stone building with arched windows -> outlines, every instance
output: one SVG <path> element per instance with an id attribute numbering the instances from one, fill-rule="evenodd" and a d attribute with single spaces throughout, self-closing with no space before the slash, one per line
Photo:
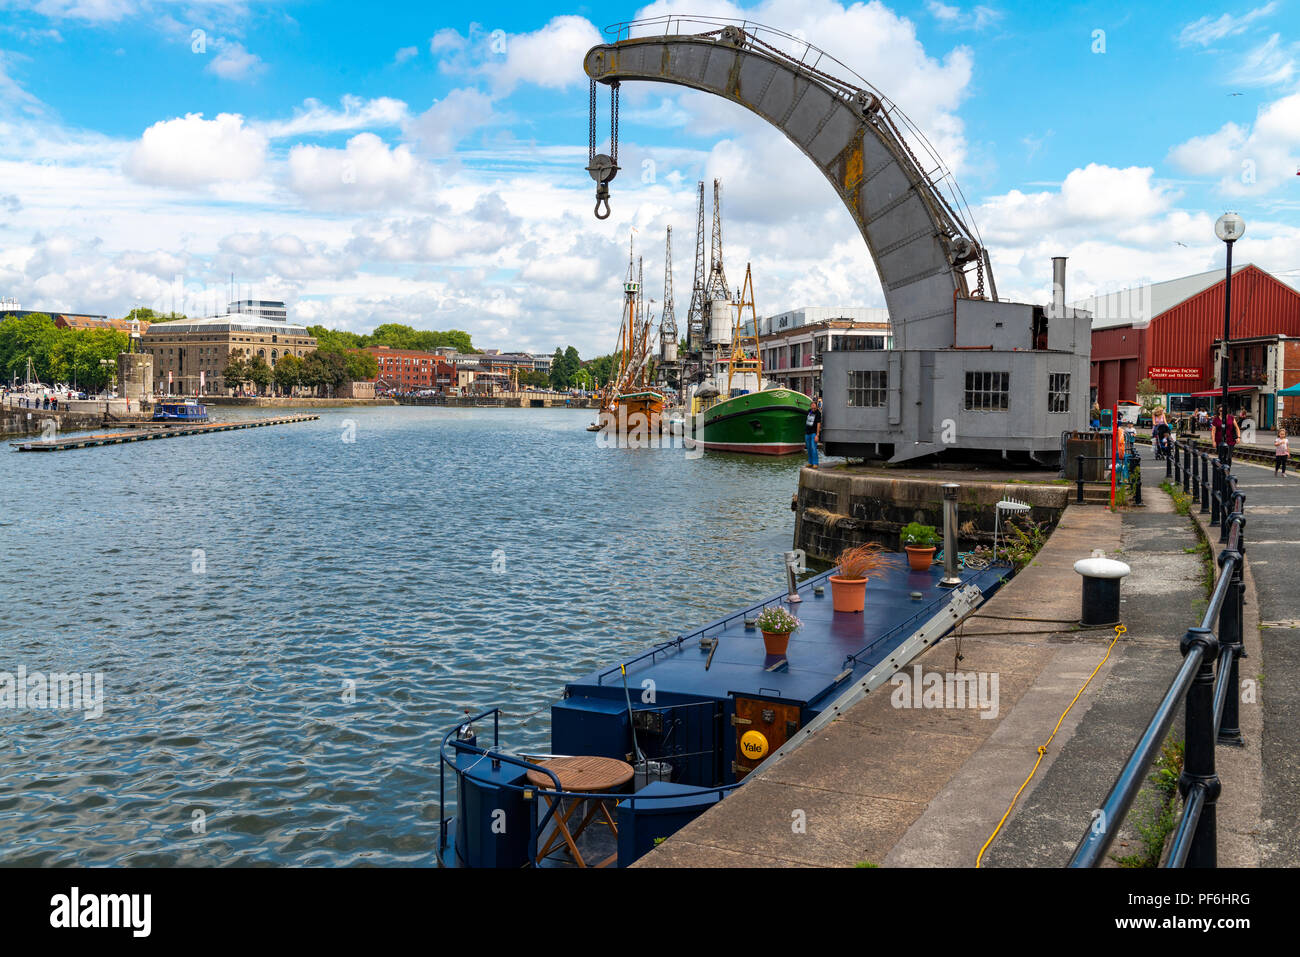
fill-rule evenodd
<path id="1" fill-rule="evenodd" d="M 302 357 L 316 349 L 317 341 L 303 326 L 263 315 L 233 312 L 227 315 L 152 324 L 142 337 L 141 351 L 153 357 L 154 389 L 157 394 L 196 395 L 219 395 L 233 393 L 226 386 L 222 375 L 233 352 L 247 359 L 260 354 L 271 368 L 287 353 Z"/>

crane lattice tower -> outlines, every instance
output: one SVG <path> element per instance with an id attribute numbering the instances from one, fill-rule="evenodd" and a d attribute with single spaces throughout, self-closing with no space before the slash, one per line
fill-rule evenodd
<path id="1" fill-rule="evenodd" d="M 704 244 L 705 221 L 704 216 L 704 181 L 699 181 L 697 187 L 698 191 L 697 206 L 697 227 L 695 260 L 691 300 L 687 320 L 688 350 L 693 353 L 701 352 L 704 342 L 705 304 L 706 275 L 705 271 Z"/>

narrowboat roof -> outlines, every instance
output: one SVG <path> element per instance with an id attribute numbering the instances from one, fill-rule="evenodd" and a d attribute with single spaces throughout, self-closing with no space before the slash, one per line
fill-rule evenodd
<path id="1" fill-rule="evenodd" d="M 803 624 L 791 637 L 785 663 L 766 657 L 761 631 L 744 625 L 764 608 L 781 603 L 786 595 L 778 594 L 616 664 L 567 684 L 565 695 L 624 700 L 622 667 L 626 667 L 628 688 L 639 695 L 647 678 L 653 680 L 657 699 L 663 703 L 736 695 L 789 700 L 818 709 L 852 677 L 861 677 L 949 602 L 953 590 L 939 586 L 944 570 L 938 564 L 923 572 L 909 571 L 905 557 L 900 554 L 882 577 L 867 584 L 865 611 L 860 614 L 834 613 L 828 579 L 835 569 L 815 576 L 798 585 L 801 602 L 788 607 Z M 958 572 L 963 584 L 976 584 L 987 599 L 1011 573 L 1008 565 L 1001 563 L 977 570 L 963 568 Z M 719 639 L 708 668 L 709 649 L 701 647 L 701 638 Z M 823 586 L 824 594 L 815 595 L 815 586 Z"/>

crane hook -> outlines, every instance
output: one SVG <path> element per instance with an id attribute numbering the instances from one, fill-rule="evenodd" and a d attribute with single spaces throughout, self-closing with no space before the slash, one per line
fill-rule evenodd
<path id="1" fill-rule="evenodd" d="M 594 210 L 596 218 L 603 220 L 608 218 L 610 214 L 609 203 L 609 183 L 616 175 L 619 169 L 614 159 L 604 154 L 599 154 L 592 159 L 587 169 L 596 184 L 596 205 Z M 602 203 L 604 207 L 603 215 L 601 211 Z"/>

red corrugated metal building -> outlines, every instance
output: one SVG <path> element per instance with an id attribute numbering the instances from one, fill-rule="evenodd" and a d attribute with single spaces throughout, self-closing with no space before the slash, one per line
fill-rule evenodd
<path id="1" fill-rule="evenodd" d="M 1225 284 L 1220 270 L 1218 282 L 1209 282 L 1212 272 L 1119 294 L 1127 299 L 1137 319 L 1119 325 L 1126 306 L 1107 308 L 1106 296 L 1075 304 L 1094 311 L 1091 363 L 1091 381 L 1096 399 L 1104 407 L 1112 407 L 1118 400 L 1135 400 L 1138 381 L 1150 377 L 1161 391 L 1170 395 L 1188 395 L 1216 388 L 1216 346 L 1223 334 Z M 1231 385 L 1246 384 L 1237 382 L 1237 340 L 1261 337 L 1300 337 L 1300 292 L 1251 264 L 1233 270 L 1230 329 L 1233 370 Z M 1300 369 L 1279 368 L 1275 388 L 1284 388 L 1300 378 Z M 1294 350 L 1278 348 L 1279 361 Z"/>

